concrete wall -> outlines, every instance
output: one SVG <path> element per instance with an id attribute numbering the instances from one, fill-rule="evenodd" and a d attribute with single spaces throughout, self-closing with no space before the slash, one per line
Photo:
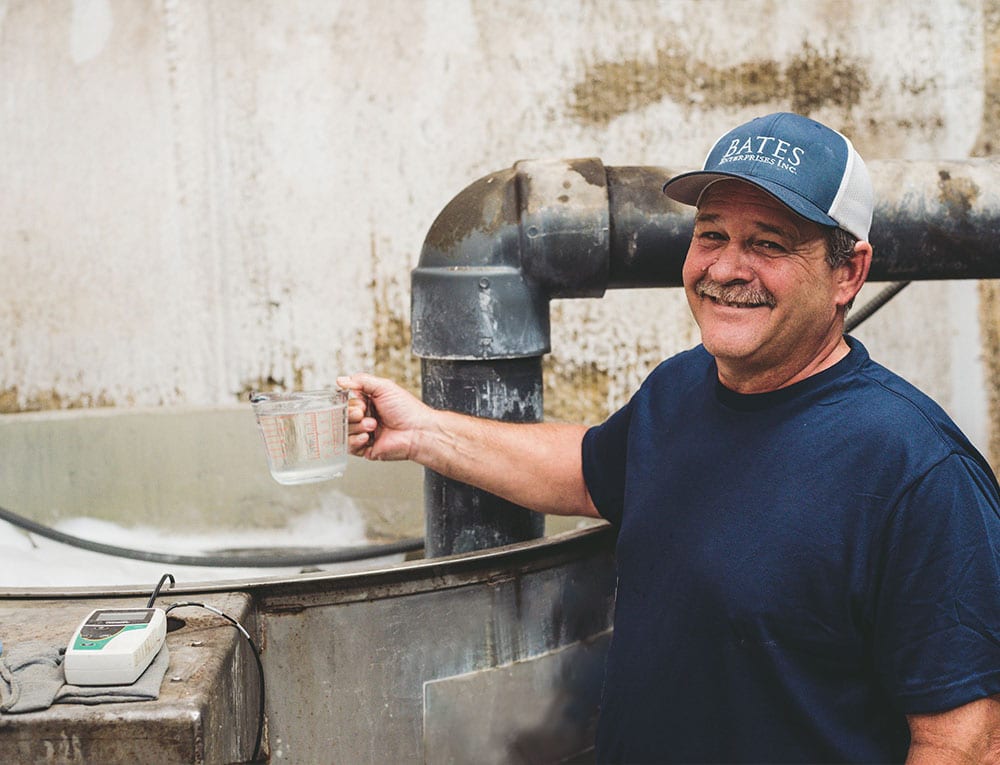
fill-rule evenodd
<path id="1" fill-rule="evenodd" d="M 467 184 L 518 159 L 596 156 L 609 165 L 696 166 L 717 134 L 756 114 L 785 108 L 805 112 L 848 133 L 866 158 L 956 158 L 995 153 L 1000 117 L 1000 0 L 822 0 L 631 0 L 365 0 L 0 0 L 0 412 L 99 406 L 215 405 L 232 402 L 253 387 L 327 385 L 339 372 L 370 369 L 418 387 L 418 369 L 409 356 L 409 277 L 428 227 L 445 203 Z M 857 333 L 876 355 L 937 397 L 984 449 L 997 432 L 1000 323 L 996 285 L 960 282 L 913 285 Z M 553 353 L 547 363 L 547 411 L 552 418 L 597 420 L 623 402 L 654 363 L 697 340 L 678 290 L 612 292 L 604 299 L 553 304 Z"/>

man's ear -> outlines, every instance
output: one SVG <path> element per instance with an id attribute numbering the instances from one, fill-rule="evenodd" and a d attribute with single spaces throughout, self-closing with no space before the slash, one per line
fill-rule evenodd
<path id="1" fill-rule="evenodd" d="M 853 256 L 841 264 L 835 269 L 838 288 L 837 305 L 842 307 L 849 306 L 860 291 L 868 276 L 872 258 L 872 247 L 868 241 L 859 241 L 855 244 Z"/>

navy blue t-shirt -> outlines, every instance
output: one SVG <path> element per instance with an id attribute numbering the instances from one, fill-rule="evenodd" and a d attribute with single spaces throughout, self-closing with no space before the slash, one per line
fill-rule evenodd
<path id="1" fill-rule="evenodd" d="M 910 742 L 905 714 L 946 710 L 1000 691 L 1000 501 L 995 477 L 985 461 L 936 403 L 871 359 L 859 342 L 848 337 L 852 352 L 835 366 L 788 388 L 756 395 L 737 395 L 719 384 L 714 360 L 701 346 L 662 363 L 623 409 L 584 436 L 584 477 L 597 508 L 617 529 L 618 588 L 597 745 L 601 762 L 902 762 Z"/>

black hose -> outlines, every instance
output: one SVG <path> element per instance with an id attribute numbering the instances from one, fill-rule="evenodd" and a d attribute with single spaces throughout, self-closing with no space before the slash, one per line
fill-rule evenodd
<path id="1" fill-rule="evenodd" d="M 845 332 L 849 333 L 866 320 L 888 302 L 903 289 L 911 283 L 910 281 L 902 281 L 890 284 L 882 290 L 873 298 L 857 311 L 851 314 L 845 323 Z"/>
<path id="2" fill-rule="evenodd" d="M 61 532 L 0 507 L 0 519 L 25 530 L 58 542 L 91 551 L 123 558 L 174 565 L 214 567 L 267 568 L 299 567 L 350 562 L 417 551 L 423 548 L 424 542 L 423 538 L 412 538 L 390 543 L 338 548 L 322 548 L 290 554 L 277 547 L 266 553 L 255 550 L 243 552 L 233 552 L 223 555 L 184 555 L 137 550 L 109 545 L 85 539 Z"/>

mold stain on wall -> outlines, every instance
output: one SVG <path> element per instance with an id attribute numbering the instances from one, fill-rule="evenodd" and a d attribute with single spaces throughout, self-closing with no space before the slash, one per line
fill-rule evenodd
<path id="1" fill-rule="evenodd" d="M 375 300 L 374 321 L 373 373 L 393 379 L 412 392 L 418 393 L 420 388 L 420 374 L 419 359 L 411 353 L 409 323 L 406 318 L 393 311 L 388 301 L 383 288 Z"/>
<path id="2" fill-rule="evenodd" d="M 554 358 L 551 354 L 543 358 L 544 413 L 546 421 L 593 423 L 602 422 L 609 415 L 608 406 L 611 383 L 610 372 L 594 362 L 582 364 Z"/>
<path id="3" fill-rule="evenodd" d="M 586 74 L 572 89 L 569 110 L 576 120 L 586 125 L 605 126 L 617 117 L 666 99 L 682 105 L 696 105 L 706 109 L 780 101 L 788 103 L 790 110 L 807 113 L 823 106 L 835 106 L 846 110 L 858 104 L 870 83 L 863 61 L 853 59 L 842 51 L 823 52 L 805 42 L 798 53 L 782 64 L 772 60 L 750 61 L 726 68 L 696 59 L 691 53 L 671 47 L 659 49 L 652 59 L 599 62 L 588 67 Z"/>
<path id="4" fill-rule="evenodd" d="M 980 285 L 980 314 L 983 358 L 987 376 L 986 387 L 990 421 L 989 433 L 988 456 L 995 472 L 1000 464 L 1000 284 L 996 281 L 982 281 Z"/>
<path id="5" fill-rule="evenodd" d="M 394 308 L 391 296 L 402 291 L 396 276 L 378 278 L 374 276 L 369 286 L 373 297 L 373 312 L 372 316 L 373 346 L 371 360 L 373 374 L 392 379 L 419 397 L 420 389 L 420 361 L 411 351 L 411 335 L 409 318 Z M 370 242 L 370 256 L 373 276 L 379 273 L 379 259 L 374 233 Z M 410 294 L 408 285 L 404 294 Z"/>
<path id="6" fill-rule="evenodd" d="M 22 399 L 19 389 L 15 386 L 0 391 L 0 414 L 7 414 L 56 410 L 108 407 L 113 407 L 119 404 L 105 393 L 89 394 L 81 394 L 74 397 L 69 397 L 54 389 L 43 391 L 39 391 Z"/>
<path id="7" fill-rule="evenodd" d="M 989 405 L 990 433 L 988 456 L 995 471 L 1000 465 L 1000 282 L 993 280 L 980 281 L 980 321 L 982 341 L 982 351 L 987 378 L 985 382 Z M 979 137 L 972 153 L 976 156 L 991 156 L 1000 152 L 996 137 L 1000 134 L 1000 0 L 991 0 L 984 7 L 984 88 L 985 92 L 983 117 Z"/>
<path id="8" fill-rule="evenodd" d="M 306 375 L 312 369 L 312 365 L 300 363 L 298 352 L 293 352 L 290 362 L 290 376 L 280 376 L 272 369 L 267 374 L 251 379 L 244 380 L 240 387 L 234 394 L 238 402 L 245 402 L 253 392 L 261 392 L 303 390 L 305 387 Z"/>

